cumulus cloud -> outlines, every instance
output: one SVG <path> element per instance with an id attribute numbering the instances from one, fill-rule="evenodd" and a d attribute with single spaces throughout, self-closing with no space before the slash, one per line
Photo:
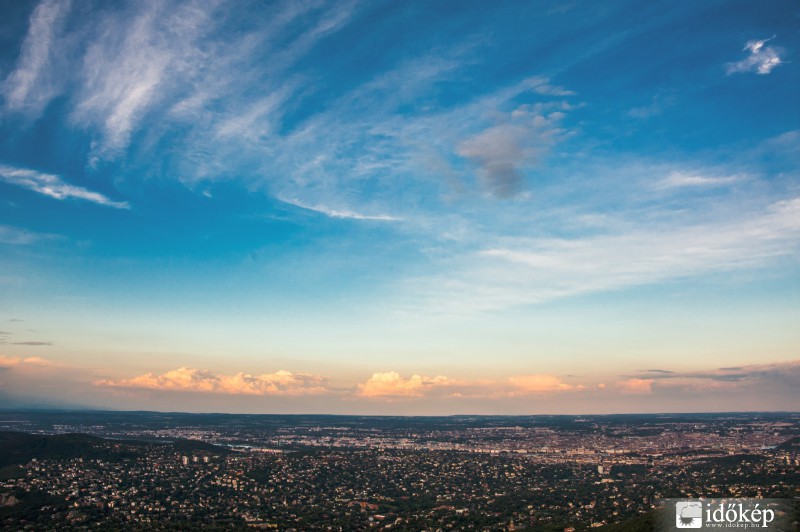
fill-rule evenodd
<path id="1" fill-rule="evenodd" d="M 490 128 L 473 137 L 466 140 L 459 145 L 457 152 L 460 156 L 470 159 L 477 164 L 480 177 L 492 195 L 502 198 L 513 196 L 522 188 L 523 178 L 519 166 L 528 156 L 523 148 L 522 143 L 527 135 L 527 130 L 519 125 L 505 124 Z"/>
<path id="2" fill-rule="evenodd" d="M 398 372 L 390 371 L 391 372 L 375 373 L 365 382 L 358 385 L 358 394 L 364 397 L 419 397 L 432 390 L 453 385 L 453 381 L 445 376 L 428 377 L 415 374 L 408 378 L 402 377 Z"/>
<path id="3" fill-rule="evenodd" d="M 537 157 L 550 147 L 558 135 L 564 132 L 559 126 L 565 115 L 562 111 L 543 112 L 541 106 L 522 105 L 508 115 L 507 122 L 489 127 L 459 143 L 456 149 L 458 155 L 471 161 L 476 167 L 480 180 L 491 195 L 498 198 L 512 198 L 524 188 L 523 169 L 535 162 Z"/>
<path id="4" fill-rule="evenodd" d="M 0 367 L 4 367 L 6 368 L 18 365 L 22 359 L 15 357 L 11 357 L 3 355 L 0 355 Z"/>
<path id="5" fill-rule="evenodd" d="M 783 63 L 780 55 L 783 50 L 765 44 L 775 37 L 769 39 L 748 41 L 743 50 L 750 53 L 745 58 L 739 61 L 726 64 L 726 73 L 729 75 L 736 73 L 754 72 L 761 75 L 769 74 L 773 69 Z"/>
<path id="6" fill-rule="evenodd" d="M 268 374 L 252 375 L 241 372 L 231 376 L 213 373 L 209 371 L 183 367 L 158 375 L 150 373 L 129 379 L 94 381 L 97 386 L 131 388 L 139 388 L 157 390 L 250 395 L 299 395 L 328 393 L 327 378 L 308 374 L 297 374 L 283 370 Z"/>
<path id="7" fill-rule="evenodd" d="M 652 394 L 653 379 L 633 378 L 620 381 L 617 384 L 619 391 L 624 394 Z"/>
<path id="8" fill-rule="evenodd" d="M 564 382 L 558 377 L 554 375 L 540 374 L 527 375 L 517 376 L 509 378 L 509 382 L 516 388 L 513 393 L 521 393 L 525 394 L 530 393 L 534 394 L 541 393 L 549 393 L 570 391 L 583 389 L 583 386 L 574 386 Z"/>
<path id="9" fill-rule="evenodd" d="M 2 355 L 0 355 L 0 367 L 6 368 L 30 366 L 42 367 L 51 365 L 51 362 L 45 359 L 38 357 L 17 357 Z"/>
<path id="10" fill-rule="evenodd" d="M 112 200 L 102 194 L 77 186 L 68 184 L 60 176 L 48 174 L 29 169 L 0 165 L 0 180 L 10 184 L 25 188 L 59 200 L 70 199 L 78 199 L 102 205 L 120 209 L 128 209 L 130 205 L 126 202 L 120 202 Z"/>

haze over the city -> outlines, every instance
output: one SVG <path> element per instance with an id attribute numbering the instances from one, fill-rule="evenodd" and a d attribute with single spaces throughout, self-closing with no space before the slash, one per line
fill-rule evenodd
<path id="1" fill-rule="evenodd" d="M 6 2 L 0 6 L 0 407 L 52 407 L 260 413 L 423 414 L 513 414 L 799 410 L 800 406 L 800 59 L 800 9 L 794 1 L 611 2 L 316 2 L 88 2 L 46 0 Z"/>

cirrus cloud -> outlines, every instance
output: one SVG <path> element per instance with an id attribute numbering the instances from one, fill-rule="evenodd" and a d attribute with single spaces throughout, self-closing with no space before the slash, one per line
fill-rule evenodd
<path id="1" fill-rule="evenodd" d="M 78 199 L 106 206 L 122 209 L 130 209 L 129 203 L 114 201 L 104 195 L 66 182 L 59 176 L 40 172 L 31 169 L 0 165 L 0 180 L 12 185 L 22 187 L 58 200 L 73 199 Z"/>

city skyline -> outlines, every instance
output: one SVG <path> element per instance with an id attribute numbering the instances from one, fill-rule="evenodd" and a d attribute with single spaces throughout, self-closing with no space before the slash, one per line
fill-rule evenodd
<path id="1" fill-rule="evenodd" d="M 47 406 L 201 412 L 380 414 L 570 414 L 800 410 L 800 265 L 800 106 L 797 102 L 800 9 L 790 1 L 674 3 L 531 2 L 492 6 L 479 2 L 447 2 L 430 5 L 383 2 L 77 2 L 45 0 L 3 5 L 0 29 L 0 407 Z"/>

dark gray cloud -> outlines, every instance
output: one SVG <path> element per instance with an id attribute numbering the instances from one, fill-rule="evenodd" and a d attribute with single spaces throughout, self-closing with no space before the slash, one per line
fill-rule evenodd
<path id="1" fill-rule="evenodd" d="M 12 345 L 16 345 L 37 346 L 48 346 L 52 345 L 52 342 L 36 341 L 26 341 L 22 342 L 16 342 L 12 343 Z"/>
<path id="2" fill-rule="evenodd" d="M 526 161 L 526 154 L 522 144 L 524 137 L 529 134 L 527 130 L 519 126 L 508 124 L 491 128 L 463 142 L 459 147 L 458 154 L 470 160 L 477 168 L 477 173 L 486 190 L 493 196 L 499 198 L 507 198 L 512 197 L 522 190 L 524 182 L 520 167 Z"/>
<path id="3" fill-rule="evenodd" d="M 800 388 L 800 361 L 794 361 L 785 363 L 720 368 L 716 370 L 691 372 L 676 372 L 667 370 L 651 369 L 642 371 L 647 373 L 646 378 L 654 380 L 704 380 L 720 382 L 765 381 L 797 384 Z M 629 375 L 630 378 L 643 378 L 639 375 Z"/>

